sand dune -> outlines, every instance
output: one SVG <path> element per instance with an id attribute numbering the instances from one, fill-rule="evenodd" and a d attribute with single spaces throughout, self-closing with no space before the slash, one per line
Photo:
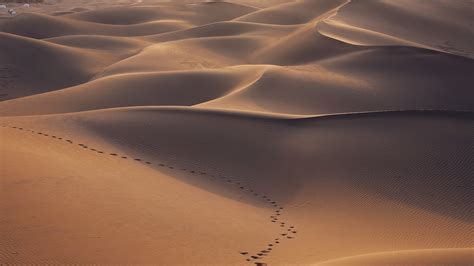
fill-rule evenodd
<path id="1" fill-rule="evenodd" d="M 125 25 L 111 25 L 86 22 L 81 22 L 76 20 L 72 20 L 61 17 L 54 17 L 32 13 L 27 13 L 19 16 L 17 20 L 7 23 L 3 27 L 3 31 L 14 34 L 28 37 L 40 39 L 68 35 L 84 35 L 88 34 L 93 35 L 124 36 L 138 36 L 155 34 L 187 28 L 193 26 L 185 21 L 177 20 L 163 20 L 147 22 L 139 24 Z M 40 30 L 45 27 L 47 30 Z"/>
<path id="2" fill-rule="evenodd" d="M 147 73 L 126 74 L 107 77 L 66 89 L 5 102 L 0 109 L 0 113 L 7 115 L 17 115 L 63 113 L 129 106 L 176 105 L 190 106 L 218 98 L 245 85 L 259 76 L 252 73 L 256 68 L 234 67 L 229 69 L 217 70 L 207 70 Z M 192 84 L 200 84 L 204 87 L 195 88 L 192 92 L 188 87 Z M 135 84 L 130 87 L 129 82 Z"/>
<path id="3" fill-rule="evenodd" d="M 472 3 L 468 1 L 340 1 L 304 0 L 160 1 L 156 0 L 128 1 L 65 0 L 27 6 L 8 4 L 19 12 L 15 17 L 0 12 L 0 264 L 150 264 L 179 265 L 473 265 L 473 232 L 474 120 Z"/>
<path id="4" fill-rule="evenodd" d="M 286 117 L 215 111 L 191 108 L 159 108 L 117 109 L 79 114 L 4 119 L 4 123 L 23 128 L 15 130 L 34 138 L 45 138 L 64 146 L 74 146 L 92 156 L 107 157 L 120 161 L 122 156 L 138 161 L 138 165 L 144 165 L 215 195 L 261 208 L 262 213 L 272 211 L 257 199 L 266 196 L 284 208 L 276 221 L 292 227 L 296 233 L 296 239 L 288 239 L 285 227 L 282 232 L 253 232 L 263 239 L 255 250 L 276 246 L 265 260 L 269 263 L 284 264 L 289 262 L 302 263 L 366 253 L 376 250 L 388 250 L 415 246 L 421 248 L 460 247 L 472 245 L 472 238 L 465 234 L 472 224 L 472 207 L 463 203 L 472 201 L 470 174 L 472 170 L 472 140 L 472 113 L 414 112 L 342 115 L 297 119 Z M 276 229 L 269 212 L 263 226 Z M 86 252 L 83 256 L 101 261 L 116 261 L 98 257 Z M 192 258 L 197 263 L 211 263 L 208 258 Z M 116 254 L 118 247 L 112 247 L 108 254 Z M 153 205 L 164 207 L 165 202 L 157 201 Z M 343 230 L 337 220 L 350 221 L 343 224 Z M 198 211 L 200 207 L 189 207 L 191 212 Z M 453 151 L 453 145 L 465 148 Z M 319 173 L 313 176 L 306 176 L 308 172 Z M 235 250 L 249 251 L 246 246 Z M 334 171 L 340 163 L 346 166 Z M 133 172 L 135 176 L 144 176 L 139 172 Z M 119 261 L 126 260 L 120 257 L 113 256 Z M 314 245 L 319 240 L 324 246 Z M 176 263 L 187 263 L 175 258 Z M 436 129 L 437 135 L 428 134 Z M 133 261 L 144 261 L 133 257 Z"/>
<path id="5" fill-rule="evenodd" d="M 313 0 L 303 0 L 301 1 L 290 1 L 287 3 L 282 4 L 256 11 L 238 18 L 237 20 L 242 21 L 270 24 L 284 25 L 299 24 L 304 24 L 309 22 L 322 15 L 329 10 L 339 7 L 343 4 L 349 2 L 346 0 L 329 1 Z"/>
<path id="6" fill-rule="evenodd" d="M 238 17 L 256 10 L 257 9 L 244 5 L 233 3 L 222 2 L 220 3 L 207 3 L 196 5 L 177 5 L 170 3 L 160 3 L 152 5 L 135 6 L 126 8 L 121 7 L 89 11 L 73 14 L 67 17 L 83 21 L 94 22 L 103 24 L 122 25 L 129 25 L 155 21 L 158 20 L 185 20 L 193 24 L 206 24 L 219 21 L 226 21 Z"/>
<path id="7" fill-rule="evenodd" d="M 3 99 L 8 99 L 41 93 L 47 91 L 58 89 L 85 82 L 87 81 L 104 66 L 120 58 L 113 54 L 108 53 L 106 54 L 96 53 L 92 51 L 76 49 L 55 44 L 43 41 L 1 32 L 0 35 L 1 40 L 0 45 L 0 52 L 2 59 L 2 68 L 1 73 L 6 73 L 6 75 L 2 75 L 2 81 L 7 85 L 2 87 Z M 24 64 L 33 60 L 39 64 Z"/>
<path id="8" fill-rule="evenodd" d="M 366 255 L 336 260 L 318 264 L 316 265 L 382 265 L 395 264 L 404 265 L 408 264 L 425 265 L 445 264 L 462 265 L 467 261 L 472 260 L 473 249 L 440 249 L 438 250 L 423 250 L 403 251 Z"/>
<path id="9" fill-rule="evenodd" d="M 361 1 L 354 1 L 350 4 L 338 10 L 338 14 L 328 19 L 334 28 L 325 29 L 334 38 L 340 38 L 364 45 L 382 44 L 387 45 L 399 45 L 398 39 L 416 45 L 429 47 L 433 49 L 468 57 L 473 58 L 473 48 L 471 39 L 465 37 L 474 35 L 472 24 L 472 1 L 432 1 L 428 2 L 418 1 L 396 1 L 372 1 L 368 3 Z M 379 39 L 374 39 L 367 35 L 375 34 L 390 37 L 383 40 Z M 342 30 L 347 24 L 352 30 Z M 436 28 L 433 32 L 426 29 Z M 362 29 L 354 32 L 354 28 Z M 397 23 L 401 20 L 405 23 Z"/>

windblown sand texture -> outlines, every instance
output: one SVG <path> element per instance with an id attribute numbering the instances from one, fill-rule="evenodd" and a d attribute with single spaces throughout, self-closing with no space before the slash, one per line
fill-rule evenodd
<path id="1" fill-rule="evenodd" d="M 139 264 L 184 265 L 470 265 L 474 264 L 474 181 L 474 2 L 470 0 L 377 0 L 294 0 L 170 1 L 53 0 L 23 8 L 21 3 L 6 3 L 18 11 L 15 17 L 0 9 L 0 264 Z"/>

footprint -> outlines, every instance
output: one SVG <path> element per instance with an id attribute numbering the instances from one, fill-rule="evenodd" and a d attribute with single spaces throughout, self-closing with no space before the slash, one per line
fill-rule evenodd
<path id="1" fill-rule="evenodd" d="M 250 253 L 246 252 L 240 252 L 241 255 L 248 255 Z"/>
<path id="2" fill-rule="evenodd" d="M 111 156 L 117 156 L 117 154 L 115 153 L 110 153 Z"/>
<path id="3" fill-rule="evenodd" d="M 141 161 L 141 159 L 137 158 L 133 159 L 136 161 Z"/>

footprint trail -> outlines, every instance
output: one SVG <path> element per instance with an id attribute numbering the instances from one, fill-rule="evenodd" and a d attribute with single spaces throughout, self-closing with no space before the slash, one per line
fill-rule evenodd
<path id="1" fill-rule="evenodd" d="M 294 240 L 298 232 L 294 226 L 289 224 L 281 219 L 284 207 L 279 204 L 268 195 L 259 192 L 248 186 L 243 185 L 239 181 L 223 175 L 216 176 L 216 175 L 194 169 L 182 168 L 178 168 L 174 166 L 165 164 L 164 162 L 153 162 L 147 161 L 141 158 L 131 158 L 127 156 L 116 153 L 111 153 L 103 151 L 95 147 L 94 148 L 83 143 L 77 143 L 70 139 L 54 135 L 31 129 L 16 126 L 0 125 L 0 127 L 18 130 L 31 133 L 37 135 L 51 138 L 69 145 L 75 145 L 85 150 L 99 154 L 115 157 L 120 159 L 131 160 L 149 165 L 156 165 L 160 167 L 167 168 L 171 170 L 187 172 L 193 175 L 200 176 L 204 176 L 211 180 L 220 180 L 225 184 L 243 192 L 257 199 L 272 209 L 272 215 L 269 216 L 269 222 L 280 227 L 282 231 L 271 241 L 269 241 L 267 245 L 256 251 L 241 250 L 237 252 L 244 258 L 246 262 L 252 262 L 259 266 L 268 265 L 262 261 L 273 253 L 272 252 L 282 244 L 282 241 L 290 240 Z"/>

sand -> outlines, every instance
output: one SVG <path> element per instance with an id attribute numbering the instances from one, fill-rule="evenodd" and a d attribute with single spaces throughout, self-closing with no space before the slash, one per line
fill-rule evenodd
<path id="1" fill-rule="evenodd" d="M 189 265 L 468 265 L 474 264 L 473 196 L 474 156 L 474 61 L 472 1 L 326 1 L 320 0 L 144 1 L 53 0 L 25 8 L 18 3 L 6 3 L 18 11 L 15 17 L 0 9 L 0 264 L 134 264 Z"/>

